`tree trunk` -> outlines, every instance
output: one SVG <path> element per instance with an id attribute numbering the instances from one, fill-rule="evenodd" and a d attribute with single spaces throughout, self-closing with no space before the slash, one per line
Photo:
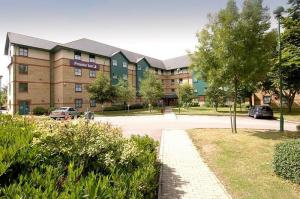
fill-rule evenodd
<path id="1" fill-rule="evenodd" d="M 249 104 L 251 108 L 253 105 L 252 98 L 252 94 L 251 94 L 247 97 L 249 97 Z"/>
<path id="2" fill-rule="evenodd" d="M 292 106 L 294 102 L 294 97 L 295 99 L 296 92 L 292 92 L 289 96 L 288 101 L 288 112 L 291 113 L 292 111 Z"/>
<path id="3" fill-rule="evenodd" d="M 238 91 L 237 86 L 237 82 L 235 79 L 234 84 L 234 100 L 233 113 L 234 111 L 233 116 L 233 132 L 236 133 L 237 133 L 236 124 L 236 113 L 237 109 L 236 111 L 237 107 L 237 89 Z"/>

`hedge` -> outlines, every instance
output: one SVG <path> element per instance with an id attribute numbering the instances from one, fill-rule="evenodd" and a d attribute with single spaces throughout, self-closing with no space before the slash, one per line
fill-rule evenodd
<path id="1" fill-rule="evenodd" d="M 275 150 L 273 162 L 273 167 L 276 174 L 284 178 L 285 179 L 291 180 L 292 182 L 299 183 L 300 185 L 300 139 L 296 139 L 296 140 L 289 141 L 276 145 Z"/>
<path id="2" fill-rule="evenodd" d="M 120 129 L 115 128 L 108 124 L 92 124 L 80 119 L 77 123 L 54 121 L 46 118 L 30 121 L 19 118 L 4 118 L 0 115 L 0 121 L 7 124 L 5 128 L 14 128 L 11 126 L 17 126 L 15 131 L 11 131 L 11 134 L 14 139 L 6 141 L 8 147 L 1 149 L 2 157 L 7 150 L 11 151 L 6 166 L 2 168 L 0 175 L 0 197 L 11 198 L 155 198 L 158 182 L 157 183 L 159 173 L 157 159 L 157 149 L 158 143 L 148 137 L 133 136 L 130 138 L 124 138 L 121 133 Z M 9 146 L 8 142 L 16 144 Z"/>

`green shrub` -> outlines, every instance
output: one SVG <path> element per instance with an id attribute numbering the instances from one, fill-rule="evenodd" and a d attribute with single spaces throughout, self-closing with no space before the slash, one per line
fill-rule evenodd
<path id="1" fill-rule="evenodd" d="M 120 111 L 127 110 L 127 106 L 125 105 L 112 105 L 114 106 L 104 107 L 104 111 Z M 142 104 L 133 104 L 129 106 L 130 110 L 136 109 L 140 109 L 144 108 L 144 105 Z"/>
<path id="2" fill-rule="evenodd" d="M 284 178 L 300 184 L 300 139 L 295 140 L 286 142 L 276 145 L 275 150 L 273 164 L 274 170 L 276 174 Z"/>
<path id="3" fill-rule="evenodd" d="M 48 113 L 48 110 L 46 108 L 42 107 L 35 107 L 33 110 L 33 114 L 36 115 L 43 115 Z"/>
<path id="4" fill-rule="evenodd" d="M 119 129 L 115 128 L 108 124 L 99 124 L 89 123 L 83 120 L 76 122 L 58 122 L 44 118 L 40 118 L 33 122 L 29 141 L 24 144 L 22 149 L 16 150 L 6 171 L 2 176 L 0 173 L 0 197 L 11 198 L 94 198 L 154 198 L 156 193 L 158 176 L 157 151 L 158 144 L 152 139 L 148 137 L 133 136 L 130 138 L 123 138 Z"/>
<path id="5" fill-rule="evenodd" d="M 33 126 L 32 125 L 26 118 L 17 117 L 13 117 L 9 115 L 0 115 L 0 171 L 0 176 L 4 174 L 11 165 L 13 164 L 15 155 L 21 150 L 24 150 L 27 146 L 28 148 L 31 141 L 33 136 L 32 131 Z"/>

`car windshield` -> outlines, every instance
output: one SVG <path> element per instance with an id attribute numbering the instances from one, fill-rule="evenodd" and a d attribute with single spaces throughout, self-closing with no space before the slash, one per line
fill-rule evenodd
<path id="1" fill-rule="evenodd" d="M 261 110 L 267 111 L 271 111 L 271 108 L 267 106 L 263 106 L 258 108 Z"/>

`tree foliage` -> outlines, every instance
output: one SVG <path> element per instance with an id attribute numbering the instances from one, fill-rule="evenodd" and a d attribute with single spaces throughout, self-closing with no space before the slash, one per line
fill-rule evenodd
<path id="1" fill-rule="evenodd" d="M 112 102 L 116 97 L 116 91 L 115 87 L 110 84 L 110 80 L 104 74 L 100 72 L 100 73 L 95 81 L 91 84 L 87 86 L 87 91 L 89 92 L 90 96 L 91 99 L 96 100 L 96 102 L 101 104 Z"/>
<path id="2" fill-rule="evenodd" d="M 225 103 L 226 102 L 227 94 L 227 93 L 223 87 L 220 87 L 220 85 L 215 85 L 211 84 L 213 85 L 208 85 L 208 87 L 205 93 L 205 95 L 210 103 L 211 103 L 217 112 L 219 105 L 221 105 Z"/>
<path id="3" fill-rule="evenodd" d="M 5 88 L 2 88 L 2 91 L 0 88 L 0 109 L 3 105 L 7 104 L 7 87 L 3 87 Z"/>
<path id="4" fill-rule="evenodd" d="M 117 97 L 117 101 L 121 103 L 127 103 L 127 104 L 135 99 L 135 92 L 133 88 L 129 83 L 128 85 L 128 81 L 125 81 L 122 79 L 121 78 L 115 86 Z"/>
<path id="5" fill-rule="evenodd" d="M 144 78 L 141 82 L 140 92 L 144 100 L 150 105 L 152 105 L 160 99 L 163 95 L 163 89 L 161 80 L 157 79 L 154 73 L 150 71 L 146 71 L 144 74 Z M 150 110 L 151 112 L 151 109 Z"/>
<path id="6" fill-rule="evenodd" d="M 290 8 L 286 11 L 288 11 L 288 15 L 281 20 L 285 31 L 281 34 L 282 40 L 282 54 L 281 71 L 278 63 L 278 59 L 276 60 L 277 62 L 272 69 L 267 78 L 263 84 L 263 89 L 270 93 L 278 96 L 280 93 L 279 86 L 280 82 L 280 73 L 282 74 L 283 86 L 283 95 L 286 99 L 289 112 L 291 112 L 294 101 L 296 94 L 300 94 L 300 27 L 300 0 L 289 0 Z"/>
<path id="7" fill-rule="evenodd" d="M 190 103 L 191 105 L 193 98 L 194 100 L 194 90 L 192 86 L 190 84 L 186 83 L 185 84 L 179 85 L 177 91 L 177 93 L 179 101 L 179 105 L 183 104 L 183 105 L 187 107 L 188 107 Z"/>
<path id="8" fill-rule="evenodd" d="M 221 84 L 233 91 L 234 111 L 233 129 L 236 133 L 236 105 L 239 88 L 245 84 L 256 83 L 264 79 L 272 64 L 270 60 L 276 42 L 276 34 L 272 31 L 268 31 L 270 27 L 270 17 L 266 9 L 262 4 L 262 0 L 245 0 L 241 11 L 240 12 L 234 0 L 229 0 L 226 7 L 213 16 L 209 17 L 210 22 L 198 35 L 198 45 L 195 53 L 191 55 L 192 61 L 192 70 L 197 73 L 209 84 Z"/>

